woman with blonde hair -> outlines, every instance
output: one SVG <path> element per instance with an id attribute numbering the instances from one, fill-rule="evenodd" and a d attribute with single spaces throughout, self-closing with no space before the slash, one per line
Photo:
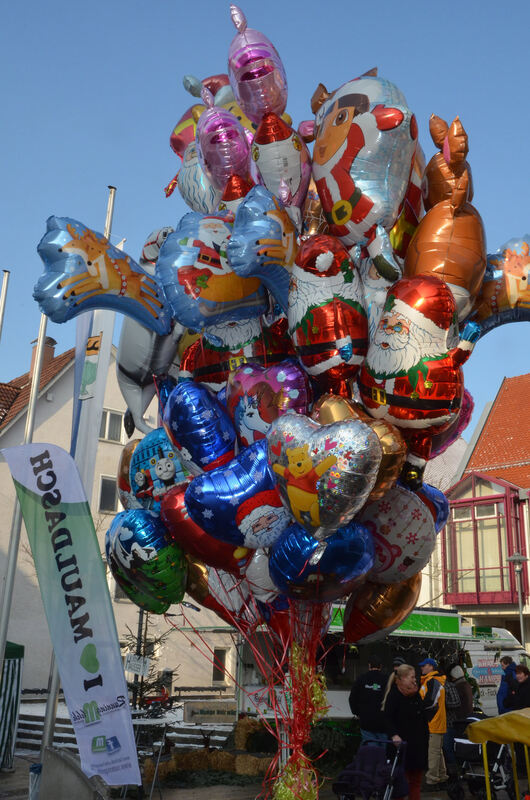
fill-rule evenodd
<path id="1" fill-rule="evenodd" d="M 404 766 L 409 787 L 409 800 L 421 800 L 421 785 L 423 774 L 427 768 L 429 735 L 428 722 L 430 712 L 426 711 L 423 701 L 419 694 L 418 686 L 414 667 L 404 663 L 395 670 L 394 681 L 389 681 L 383 702 L 383 709 L 387 723 L 389 736 L 395 744 L 400 744 L 403 740 L 407 743 Z"/>

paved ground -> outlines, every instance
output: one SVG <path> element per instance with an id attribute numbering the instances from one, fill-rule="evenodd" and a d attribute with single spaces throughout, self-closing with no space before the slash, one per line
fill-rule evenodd
<path id="1" fill-rule="evenodd" d="M 262 790 L 262 784 L 258 783 L 245 786 L 222 785 L 191 788 L 174 788 L 162 787 L 161 795 L 157 788 L 153 793 L 154 800 L 160 797 L 164 800 L 255 800 L 260 794 Z M 29 788 L 29 770 L 30 764 L 38 760 L 37 755 L 18 757 L 15 760 L 15 773 L 0 772 L 0 800 L 27 800 Z M 337 800 L 336 796 L 332 791 L 330 783 L 322 787 L 319 793 L 319 800 Z M 425 795 L 430 800 L 448 800 L 448 795 L 442 792 Z"/>

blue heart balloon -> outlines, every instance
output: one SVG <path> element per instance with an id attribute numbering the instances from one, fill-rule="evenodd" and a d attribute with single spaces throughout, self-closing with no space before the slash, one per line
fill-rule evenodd
<path id="1" fill-rule="evenodd" d="M 185 492 L 185 503 L 191 519 L 208 533 L 217 538 L 230 543 L 250 548 L 269 547 L 289 524 L 290 516 L 283 506 L 276 485 L 276 481 L 268 462 L 266 440 L 260 440 L 244 450 L 225 467 L 216 469 L 195 478 Z"/>
<path id="2" fill-rule="evenodd" d="M 202 384 L 191 381 L 184 381 L 176 386 L 167 399 L 164 410 L 163 422 L 167 434 L 175 447 L 182 462 L 194 476 L 225 465 L 235 457 L 236 431 L 227 410 L 221 405 L 212 391 Z"/>
<path id="3" fill-rule="evenodd" d="M 269 572 L 274 583 L 283 594 L 317 603 L 332 601 L 350 593 L 363 579 L 373 566 L 374 556 L 374 542 L 367 528 L 353 521 L 319 542 L 299 524 L 295 523 L 287 528 L 272 547 L 269 556 Z"/>
<path id="4" fill-rule="evenodd" d="M 163 376 L 155 376 L 154 381 L 158 398 L 158 416 L 161 421 L 162 419 L 164 410 L 168 399 L 171 393 L 177 385 L 176 379 L 168 375 Z M 163 425 L 160 420 L 160 425 Z"/>
<path id="5" fill-rule="evenodd" d="M 70 218 L 51 216 L 47 221 L 47 230 L 37 249 L 46 269 L 34 287 L 34 297 L 42 310 L 53 322 L 60 323 L 65 322 L 88 310 L 105 308 L 125 314 L 157 334 L 165 335 L 171 332 L 171 311 L 157 280 L 126 254 L 112 245 L 103 235 Z"/>
<path id="6" fill-rule="evenodd" d="M 179 460 L 176 449 L 169 440 L 163 428 L 158 428 L 150 433 L 138 444 L 133 453 L 129 469 L 129 482 L 134 495 L 145 509 L 160 511 L 162 496 L 174 486 L 186 480 L 188 473 Z"/>
<path id="7" fill-rule="evenodd" d="M 109 552 L 130 583 L 137 587 L 144 595 L 151 595 L 160 600 L 169 603 L 179 603 L 185 594 L 187 574 L 187 563 L 183 550 L 171 540 L 166 529 L 159 516 L 154 512 L 143 509 L 135 509 L 119 513 L 114 519 L 108 531 Z"/>

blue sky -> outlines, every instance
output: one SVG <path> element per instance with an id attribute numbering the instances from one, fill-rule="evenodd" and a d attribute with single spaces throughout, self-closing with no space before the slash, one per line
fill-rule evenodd
<path id="1" fill-rule="evenodd" d="M 228 48 L 234 33 L 226 0 L 198 0 L 188 4 L 171 0 L 93 0 L 89 3 L 31 0 L 3 5 L 1 52 L 4 60 L 4 124 L 2 170 L 4 229 L 1 268 L 12 270 L 1 344 L 0 380 L 7 381 L 29 368 L 30 342 L 37 337 L 40 313 L 32 298 L 32 288 L 42 269 L 36 250 L 49 214 L 71 216 L 98 230 L 103 230 L 108 183 L 117 187 L 112 241 L 126 237 L 125 250 L 137 259 L 146 235 L 157 226 L 175 225 L 187 209 L 177 194 L 166 200 L 163 190 L 181 163 L 168 146 L 171 129 L 192 100 L 182 87 L 182 76 L 189 72 L 201 77 L 225 71 Z M 475 205 L 483 216 L 490 253 L 509 238 L 530 232 L 529 169 L 530 103 L 528 53 L 530 6 L 526 1 L 504 3 L 482 0 L 436 3 L 427 0 L 332 3 L 287 0 L 247 1 L 241 4 L 250 25 L 268 34 L 282 56 L 289 82 L 288 110 L 296 124 L 311 117 L 310 98 L 319 81 L 331 90 L 374 66 L 402 89 L 419 122 L 420 137 L 427 159 L 435 152 L 428 133 L 428 118 L 433 112 L 449 120 L 459 115 L 468 133 L 475 188 Z M 465 368 L 466 384 L 476 402 L 475 422 L 485 402 L 493 398 L 503 377 L 529 372 L 529 322 L 503 326 L 481 340 Z M 74 344 L 75 322 L 47 327 L 60 352 Z"/>

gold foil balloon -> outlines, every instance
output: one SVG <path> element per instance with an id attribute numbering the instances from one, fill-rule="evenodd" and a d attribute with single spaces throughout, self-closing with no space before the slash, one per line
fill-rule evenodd
<path id="1" fill-rule="evenodd" d="M 348 419 L 358 419 L 371 427 L 378 437 L 382 448 L 382 457 L 376 483 L 370 494 L 367 502 L 372 503 L 381 498 L 395 483 L 399 475 L 406 456 L 406 446 L 398 429 L 384 420 L 372 419 L 364 410 L 360 404 L 340 396 L 326 394 L 321 396 L 315 404 L 311 415 L 313 419 L 323 425 Z"/>
<path id="2" fill-rule="evenodd" d="M 139 439 L 132 439 L 123 448 L 118 465 L 117 476 L 117 483 L 120 502 L 125 509 L 139 507 L 139 503 L 135 501 L 131 488 L 129 480 L 129 471 L 131 459 L 135 449 L 141 440 Z"/>
<path id="3" fill-rule="evenodd" d="M 198 603 L 203 604 L 209 595 L 208 582 L 208 568 L 199 560 L 186 553 L 186 558 L 188 562 L 188 571 L 186 589 L 187 594 Z"/>
<path id="4" fill-rule="evenodd" d="M 364 643 L 374 642 L 383 638 L 398 627 L 414 609 L 420 592 L 422 579 L 420 571 L 403 582 L 395 584 L 383 585 L 367 581 L 360 586 L 350 597 L 346 605 L 344 616 L 344 637 L 347 642 Z"/>
<path id="5" fill-rule="evenodd" d="M 311 236 L 319 234 L 329 234 L 329 227 L 324 214 L 314 179 L 311 179 L 304 204 L 302 209 L 303 219 L 303 227 L 302 232 L 303 236 Z"/>

